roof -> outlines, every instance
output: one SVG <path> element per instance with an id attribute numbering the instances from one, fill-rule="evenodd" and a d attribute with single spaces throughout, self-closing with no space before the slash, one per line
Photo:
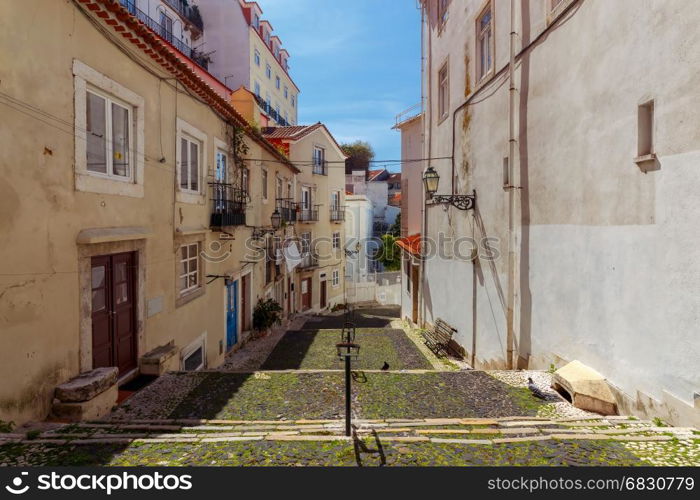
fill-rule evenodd
<path id="1" fill-rule="evenodd" d="M 368 173 L 368 179 L 369 181 L 373 181 L 373 180 L 387 170 L 385 169 L 377 169 L 373 170 L 369 170 Z"/>
<path id="2" fill-rule="evenodd" d="M 394 181 L 398 180 L 399 182 L 401 179 L 401 173 L 391 173 L 388 178 L 388 180 Z"/>
<path id="3" fill-rule="evenodd" d="M 109 0 L 84 0 L 81 4 L 87 4 L 87 9 L 114 32 L 119 33 L 127 40 L 144 53 L 148 55 L 158 64 L 171 74 L 175 75 L 178 80 L 208 104 L 211 108 L 225 119 L 230 121 L 244 130 L 245 134 L 260 145 L 294 172 L 298 173 L 299 169 L 273 145 L 251 127 L 226 98 L 222 96 L 204 80 L 198 71 L 210 74 L 200 69 L 195 69 L 196 64 L 183 55 L 176 49 L 129 12 L 127 8 L 120 3 Z"/>
<path id="4" fill-rule="evenodd" d="M 280 127 L 266 127 L 262 129 L 263 136 L 269 140 L 285 140 L 293 142 L 298 141 L 316 130 L 323 128 L 341 153 L 342 149 L 334 137 L 323 123 L 317 122 L 316 124 L 310 125 L 300 125 Z"/>
<path id="5" fill-rule="evenodd" d="M 397 243 L 401 248 L 413 255 L 420 257 L 422 249 L 422 240 L 420 234 L 415 234 L 404 238 L 399 239 Z"/>
<path id="6" fill-rule="evenodd" d="M 400 206 L 401 204 L 402 196 L 400 192 L 399 193 L 395 193 L 390 196 L 388 202 L 389 205 L 394 206 Z"/>

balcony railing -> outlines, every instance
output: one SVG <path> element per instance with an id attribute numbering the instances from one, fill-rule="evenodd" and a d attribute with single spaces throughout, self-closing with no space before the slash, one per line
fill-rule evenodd
<path id="1" fill-rule="evenodd" d="M 217 228 L 245 225 L 246 221 L 246 207 L 247 193 L 241 189 L 237 188 L 230 184 L 216 182 L 210 184 L 212 192 L 212 211 L 210 221 L 210 227 Z"/>
<path id="2" fill-rule="evenodd" d="M 297 220 L 297 204 L 290 198 L 277 198 L 276 201 L 276 207 L 280 214 L 282 218 L 282 222 L 289 224 L 294 224 Z"/>
<path id="3" fill-rule="evenodd" d="M 341 222 L 345 220 L 345 207 L 331 207 L 330 210 L 330 220 L 333 222 Z"/>
<path id="4" fill-rule="evenodd" d="M 322 160 L 314 159 L 313 168 L 313 174 L 320 175 L 328 175 L 328 163 L 326 160 Z"/>
<path id="5" fill-rule="evenodd" d="M 316 205 L 312 208 L 306 209 L 302 208 L 297 215 L 298 221 L 303 222 L 317 222 L 319 219 L 319 214 L 318 205 Z"/>
<path id="6" fill-rule="evenodd" d="M 311 252 L 307 252 L 302 255 L 302 260 L 299 266 L 302 269 L 306 269 L 318 266 L 318 256 Z"/>
<path id="7" fill-rule="evenodd" d="M 179 51 L 206 70 L 208 66 L 208 60 L 204 58 L 194 49 L 175 36 L 172 32 L 141 10 L 137 8 L 134 0 L 120 0 L 120 2 L 129 12 L 150 29 L 173 46 Z"/>
<path id="8" fill-rule="evenodd" d="M 256 95 L 256 99 L 259 106 L 265 114 L 269 116 L 273 120 L 280 126 L 289 126 L 290 124 L 270 105 L 264 100 L 260 96 Z"/>

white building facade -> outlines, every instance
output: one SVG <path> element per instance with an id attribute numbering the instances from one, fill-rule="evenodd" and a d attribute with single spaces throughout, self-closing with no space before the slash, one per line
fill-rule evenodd
<path id="1" fill-rule="evenodd" d="M 672 422 L 698 423 L 700 412 L 700 341 L 696 331 L 700 312 L 700 243 L 695 226 L 700 210 L 694 188 L 700 181 L 700 119 L 695 111 L 700 103 L 700 87 L 694 83 L 700 58 L 699 9 L 681 0 L 618 1 L 536 0 L 520 2 L 423 0 L 424 158 L 443 158 L 429 161 L 440 177 L 439 194 L 477 194 L 475 210 L 462 211 L 448 204 L 428 204 L 422 224 L 423 252 L 419 322 L 432 324 L 440 317 L 458 329 L 456 339 L 475 368 L 550 368 L 577 359 L 606 376 L 616 392 L 620 412 L 659 417 Z"/>

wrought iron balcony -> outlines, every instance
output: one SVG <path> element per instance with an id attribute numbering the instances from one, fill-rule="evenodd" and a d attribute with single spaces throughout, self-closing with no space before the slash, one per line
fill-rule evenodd
<path id="1" fill-rule="evenodd" d="M 202 57 L 200 53 L 175 36 L 170 29 L 162 25 L 137 7 L 135 0 L 120 0 L 120 3 L 135 17 L 163 39 L 175 47 L 180 52 L 206 70 L 208 66 L 208 60 Z"/>
<path id="2" fill-rule="evenodd" d="M 301 208 L 298 213 L 298 221 L 303 222 L 317 222 L 319 219 L 319 214 L 318 205 L 314 205 L 313 208 L 306 208 L 308 209 Z"/>
<path id="3" fill-rule="evenodd" d="M 210 184 L 212 192 L 212 211 L 210 221 L 210 227 L 217 228 L 245 225 L 246 221 L 246 207 L 247 193 L 243 190 L 237 188 L 230 184 L 215 182 Z"/>
<path id="4" fill-rule="evenodd" d="M 341 222 L 345 220 L 345 207 L 336 206 L 336 207 L 331 206 L 330 211 L 330 220 L 333 222 Z"/>
<path id="5" fill-rule="evenodd" d="M 313 174 L 320 175 L 328 175 L 328 163 L 326 160 L 322 160 L 314 159 L 313 168 Z"/>
<path id="6" fill-rule="evenodd" d="M 307 252 L 302 255 L 302 260 L 298 267 L 301 269 L 306 269 L 316 267 L 318 266 L 318 257 L 315 253 L 311 252 Z"/>
<path id="7" fill-rule="evenodd" d="M 258 104 L 262 111 L 273 120 L 280 126 L 289 126 L 290 124 L 269 104 L 258 95 L 255 96 L 255 97 Z"/>
<path id="8" fill-rule="evenodd" d="M 280 212 L 282 223 L 292 224 L 297 221 L 297 204 L 290 198 L 277 198 L 276 201 L 276 208 Z"/>

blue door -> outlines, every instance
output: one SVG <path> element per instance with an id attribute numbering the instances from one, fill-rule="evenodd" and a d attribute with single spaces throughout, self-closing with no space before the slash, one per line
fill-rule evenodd
<path id="1" fill-rule="evenodd" d="M 233 348 L 238 341 L 238 281 L 234 281 L 226 285 L 227 291 L 226 326 L 227 351 Z"/>

